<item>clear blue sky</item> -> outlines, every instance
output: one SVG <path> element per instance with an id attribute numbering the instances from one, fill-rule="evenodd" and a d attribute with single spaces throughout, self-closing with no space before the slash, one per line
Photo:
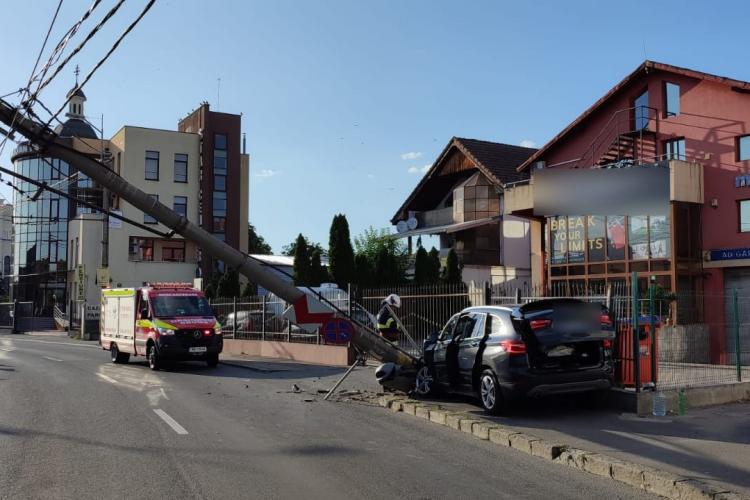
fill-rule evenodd
<path id="1" fill-rule="evenodd" d="M 334 213 L 346 213 L 354 236 L 368 226 L 383 227 L 418 181 L 423 167 L 430 164 L 453 135 L 517 144 L 528 141 L 540 146 L 634 68 L 647 58 L 750 81 L 746 37 L 750 7 L 744 2 L 635 1 L 631 2 L 369 1 L 197 1 L 157 0 L 157 4 L 86 88 L 88 115 L 104 114 L 107 136 L 124 124 L 174 129 L 178 120 L 205 99 L 217 108 L 217 78 L 221 78 L 220 111 L 242 113 L 251 161 L 250 219 L 277 252 L 300 232 L 327 245 L 329 224 Z M 3 67 L 0 76 L 0 95 L 21 87 L 27 79 L 57 0 L 5 0 L 0 7 L 5 22 L 0 37 Z M 85 73 L 146 1 L 132 0 L 77 59 Z M 71 67 L 42 96 L 43 101 L 57 108 L 74 81 Z M 83 12 L 89 2 L 65 0 L 53 40 Z M 0 162 L 9 166 L 9 147 Z M 105 0 L 100 10 L 115 3 Z M 9 198 L 7 185 L 0 193 Z"/>

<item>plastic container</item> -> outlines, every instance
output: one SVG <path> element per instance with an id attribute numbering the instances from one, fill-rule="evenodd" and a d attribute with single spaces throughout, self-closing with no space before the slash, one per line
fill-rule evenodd
<path id="1" fill-rule="evenodd" d="M 667 412 L 667 400 L 666 395 L 662 392 L 656 392 L 653 397 L 653 407 L 652 411 L 653 415 L 658 417 L 662 417 L 666 416 Z"/>

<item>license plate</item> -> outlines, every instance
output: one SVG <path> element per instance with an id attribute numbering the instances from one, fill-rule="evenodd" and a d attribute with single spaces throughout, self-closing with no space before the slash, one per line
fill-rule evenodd
<path id="1" fill-rule="evenodd" d="M 207 349 L 205 346 L 202 346 L 198 347 L 190 347 L 189 349 L 189 353 L 204 353 L 208 350 Z"/>
<path id="2" fill-rule="evenodd" d="M 571 355 L 574 351 L 573 347 L 565 346 L 556 346 L 556 347 L 548 351 L 547 354 L 548 357 L 562 357 Z"/>

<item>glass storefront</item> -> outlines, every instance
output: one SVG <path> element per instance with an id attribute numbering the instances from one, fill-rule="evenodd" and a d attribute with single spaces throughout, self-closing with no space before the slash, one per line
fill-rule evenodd
<path id="1" fill-rule="evenodd" d="M 573 286 L 577 288 L 602 288 L 609 284 L 625 283 L 632 271 L 653 276 L 663 286 L 669 290 L 673 268 L 670 259 L 670 225 L 668 215 L 653 216 L 560 216 L 548 218 L 546 238 L 548 279 L 552 287 Z"/>
<path id="2" fill-rule="evenodd" d="M 66 303 L 67 247 L 67 230 L 70 206 L 68 200 L 56 194 L 45 191 L 34 200 L 37 188 L 30 183 L 17 180 L 14 196 L 14 247 L 15 255 L 13 267 L 13 298 L 18 301 L 34 302 L 34 314 L 51 316 L 54 302 L 62 305 Z M 44 181 L 58 189 L 67 193 L 69 169 L 68 164 L 57 159 L 17 156 L 14 162 L 15 171 L 34 180 Z M 21 147 L 16 153 L 22 152 Z"/>

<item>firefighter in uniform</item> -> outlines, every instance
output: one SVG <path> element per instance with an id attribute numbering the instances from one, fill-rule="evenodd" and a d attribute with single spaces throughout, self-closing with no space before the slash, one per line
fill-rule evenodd
<path id="1" fill-rule="evenodd" d="M 401 331 L 399 326 L 390 309 L 388 308 L 399 308 L 401 304 L 401 300 L 399 296 L 395 294 L 391 294 L 384 299 L 381 305 L 381 307 L 377 316 L 377 327 L 379 332 L 382 337 L 391 342 L 398 342 Z"/>

